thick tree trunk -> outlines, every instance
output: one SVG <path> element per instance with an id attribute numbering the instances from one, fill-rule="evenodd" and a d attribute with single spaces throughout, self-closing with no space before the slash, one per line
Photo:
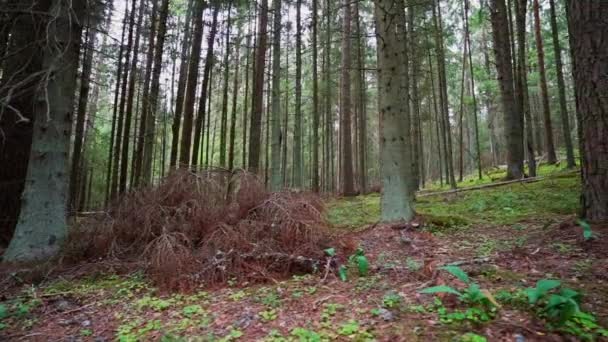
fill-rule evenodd
<path id="1" fill-rule="evenodd" d="M 559 33 L 557 23 L 556 9 L 554 0 L 549 0 L 550 5 L 552 34 L 557 78 L 559 96 L 560 112 L 564 142 L 566 150 L 568 168 L 574 168 L 576 165 L 574 157 L 573 145 L 571 136 L 569 119 L 565 89 L 565 84 L 563 72 L 563 66 L 561 52 L 561 48 L 559 40 Z"/>
<path id="2" fill-rule="evenodd" d="M 491 18 L 494 40 L 494 50 L 496 58 L 497 69 L 503 107 L 505 132 L 507 144 L 507 179 L 518 179 L 524 177 L 523 168 L 523 121 L 515 103 L 511 52 L 508 31 L 504 29 L 508 24 L 507 11 L 504 0 L 491 0 Z"/>
<path id="3" fill-rule="evenodd" d="M 567 2 L 573 46 L 571 46 L 573 57 L 577 110 L 581 116 L 583 137 L 583 163 L 582 167 L 583 179 L 583 188 L 582 205 L 584 217 L 594 222 L 608 220 L 608 102 L 605 97 L 608 92 L 608 53 L 608 26 L 606 22 L 608 15 L 608 3 L 603 0 L 590 0 L 586 1 L 568 0 Z"/>
<path id="4" fill-rule="evenodd" d="M 38 89 L 35 99 L 35 118 L 32 146 L 19 222 L 12 240 L 3 257 L 5 261 L 26 261 L 43 260 L 55 255 L 67 235 L 68 161 L 71 127 L 71 120 L 73 112 L 81 28 L 78 24 L 82 18 L 74 18 L 72 13 L 83 13 L 84 8 L 69 8 L 64 1 L 55 0 L 48 13 L 53 15 L 53 20 L 46 19 L 48 39 L 52 39 L 54 44 L 46 43 L 43 52 L 43 70 L 48 70 L 48 76 L 43 79 L 43 84 Z"/>
<path id="5" fill-rule="evenodd" d="M 35 107 L 32 102 L 37 84 L 41 81 L 42 75 L 41 70 L 43 55 L 36 43 L 46 34 L 46 27 L 41 19 L 44 15 L 37 16 L 24 10 L 22 14 L 13 17 L 12 27 L 4 27 L 11 32 L 7 49 L 15 53 L 7 54 L 2 65 L 2 80 L 0 86 L 0 98 L 6 98 L 8 102 L 0 104 L 0 233 L 0 246 L 6 246 L 10 240 L 17 224 L 22 204 L 20 198 L 24 188 L 30 154 L 35 116 Z M 25 5 L 26 9 L 33 9 L 41 14 L 47 12 L 49 7 L 49 1 L 37 1 L 33 8 L 31 3 Z"/>
<path id="6" fill-rule="evenodd" d="M 401 83 L 402 75 L 396 72 L 403 62 L 403 42 L 399 40 L 397 25 L 398 10 L 403 7 L 395 5 L 394 0 L 375 0 L 375 16 L 377 31 L 379 94 L 379 102 L 381 135 L 380 139 L 381 149 L 381 164 L 383 180 L 382 207 L 382 220 L 387 222 L 398 221 L 410 221 L 414 215 L 409 188 L 411 181 L 403 171 L 411 166 L 409 149 L 407 145 L 410 140 L 409 131 L 405 127 L 404 99 L 402 91 L 399 86 Z"/>
<path id="7" fill-rule="evenodd" d="M 538 0 L 534 0 L 535 33 L 537 56 L 538 54 L 538 62 L 540 78 L 540 84 L 543 113 L 543 119 L 545 134 L 545 147 L 547 154 L 547 162 L 550 164 L 555 164 L 557 160 L 554 143 L 549 98 L 547 82 L 546 77 L 544 55 L 544 46 L 541 31 L 540 13 Z"/>
<path id="8" fill-rule="evenodd" d="M 293 172 L 294 176 L 293 181 L 293 186 L 297 188 L 301 188 L 303 184 L 303 163 L 302 142 L 303 138 L 302 121 L 302 35 L 301 0 L 297 0 L 296 19 L 296 65 L 295 88 L 295 110 L 294 133 L 293 158 Z"/>
<path id="9" fill-rule="evenodd" d="M 260 9 L 258 21 L 258 33 L 253 82 L 252 107 L 251 115 L 250 134 L 249 140 L 248 167 L 250 171 L 255 173 L 259 172 L 260 151 L 262 127 L 261 123 L 262 119 L 263 105 L 264 79 L 265 62 L 267 43 L 268 7 L 268 0 L 262 0 L 260 4 Z"/>

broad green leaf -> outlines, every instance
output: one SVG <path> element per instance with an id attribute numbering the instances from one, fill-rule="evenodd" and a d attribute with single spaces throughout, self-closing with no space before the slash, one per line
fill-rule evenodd
<path id="1" fill-rule="evenodd" d="M 368 272 L 369 268 L 369 263 L 367 258 L 363 255 L 358 255 L 356 258 L 356 262 L 358 267 L 359 273 L 362 276 L 366 276 Z"/>
<path id="2" fill-rule="evenodd" d="M 560 295 L 569 299 L 571 299 L 577 302 L 578 304 L 580 301 L 580 297 L 581 297 L 580 293 L 571 289 L 567 288 L 563 288 L 560 292 Z"/>
<path id="3" fill-rule="evenodd" d="M 557 288 L 561 285 L 561 281 L 557 280 L 547 279 L 542 279 L 537 282 L 536 287 L 540 294 L 540 296 L 542 296 L 552 290 Z"/>
<path id="4" fill-rule="evenodd" d="M 450 265 L 439 268 L 446 271 L 465 283 L 469 283 L 471 281 L 470 280 L 467 274 L 460 267 L 456 266 L 448 266 Z"/>
<path id="5" fill-rule="evenodd" d="M 5 318 L 9 316 L 9 314 L 7 306 L 3 304 L 0 304 L 0 320 Z"/>
<path id="6" fill-rule="evenodd" d="M 428 294 L 444 293 L 448 293 L 453 294 L 459 296 L 463 296 L 460 292 L 449 286 L 444 285 L 440 285 L 438 286 L 430 287 L 419 291 L 419 293 Z"/>
<path id="7" fill-rule="evenodd" d="M 332 247 L 332 248 L 325 249 L 324 251 L 328 256 L 333 257 L 337 254 L 336 253 L 335 248 Z"/>
<path id="8" fill-rule="evenodd" d="M 588 240 L 592 238 L 593 236 L 593 232 L 591 228 L 590 224 L 583 220 L 578 220 L 577 222 L 583 229 L 583 236 L 585 240 Z"/>
<path id="9" fill-rule="evenodd" d="M 343 266 L 340 266 L 338 271 L 340 279 L 345 282 L 347 281 L 346 267 L 342 265 Z"/>

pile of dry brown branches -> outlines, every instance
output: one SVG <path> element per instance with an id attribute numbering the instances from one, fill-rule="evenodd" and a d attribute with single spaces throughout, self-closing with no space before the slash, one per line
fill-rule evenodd
<path id="1" fill-rule="evenodd" d="M 199 173 L 177 170 L 159 185 L 130 193 L 110 209 L 105 218 L 83 221 L 74 228 L 64 251 L 64 259 L 72 261 L 90 260 L 94 258 L 135 264 L 146 269 L 150 276 L 162 286 L 181 287 L 197 284 L 219 284 L 231 279 L 251 281 L 261 281 L 298 272 L 311 272 L 317 267 L 323 267 L 323 250 L 329 247 L 344 248 L 330 232 L 324 217 L 324 204 L 315 194 L 291 192 L 268 193 L 256 176 L 242 171 L 234 172 L 212 170 Z"/>

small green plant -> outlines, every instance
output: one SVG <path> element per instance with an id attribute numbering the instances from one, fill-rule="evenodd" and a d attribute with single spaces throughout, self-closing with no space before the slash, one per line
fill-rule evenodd
<path id="1" fill-rule="evenodd" d="M 473 333 L 469 332 L 460 337 L 459 341 L 462 342 L 487 342 L 487 339 L 484 337 L 480 335 Z"/>
<path id="2" fill-rule="evenodd" d="M 184 307 L 182 311 L 185 317 L 192 317 L 199 314 L 203 313 L 203 311 L 202 306 L 194 304 L 196 305 L 192 305 Z"/>
<path id="3" fill-rule="evenodd" d="M 579 226 L 583 228 L 583 236 L 585 241 L 592 240 L 590 239 L 594 238 L 594 232 L 593 232 L 591 227 L 590 224 L 583 220 L 578 220 L 577 222 Z"/>
<path id="4" fill-rule="evenodd" d="M 382 306 L 386 308 L 394 308 L 398 306 L 402 303 L 402 297 L 397 293 L 392 291 L 387 293 L 383 296 L 382 302 Z"/>
<path id="5" fill-rule="evenodd" d="M 301 342 L 320 342 L 321 340 L 321 335 L 320 335 L 314 331 L 303 328 L 297 327 L 298 328 L 294 328 L 291 332 L 291 336 L 295 337 Z"/>
<path id="6" fill-rule="evenodd" d="M 145 296 L 137 301 L 136 305 L 139 310 L 149 308 L 155 311 L 163 311 L 169 308 L 172 304 L 170 300 L 166 300 L 159 298 L 149 296 Z"/>
<path id="7" fill-rule="evenodd" d="M 230 294 L 229 297 L 232 301 L 240 301 L 246 297 L 246 292 L 242 290 L 235 292 Z"/>
<path id="8" fill-rule="evenodd" d="M 261 297 L 260 302 L 267 307 L 274 308 L 280 307 L 282 302 L 281 301 L 279 294 L 275 291 L 270 291 L 270 292 L 265 295 L 265 296 Z"/>
<path id="9" fill-rule="evenodd" d="M 84 337 L 92 336 L 93 335 L 93 331 L 89 329 L 81 329 L 80 331 L 80 335 Z"/>
<path id="10" fill-rule="evenodd" d="M 446 266 L 439 268 L 446 271 L 464 283 L 469 286 L 460 291 L 450 286 L 442 285 L 431 287 L 421 290 L 420 293 L 428 294 L 447 293 L 456 295 L 463 302 L 471 304 L 493 304 L 498 306 L 494 298 L 486 291 L 482 290 L 478 284 L 474 282 L 472 282 L 468 275 L 458 266 Z"/>
<path id="11" fill-rule="evenodd" d="M 414 259 L 413 259 L 409 257 L 406 260 L 406 265 L 408 269 L 412 272 L 417 272 L 422 268 L 422 264 Z"/>
<path id="12" fill-rule="evenodd" d="M 272 321 L 276 320 L 278 316 L 276 310 L 272 309 L 270 310 L 263 311 L 259 313 L 260 318 L 266 322 Z"/>

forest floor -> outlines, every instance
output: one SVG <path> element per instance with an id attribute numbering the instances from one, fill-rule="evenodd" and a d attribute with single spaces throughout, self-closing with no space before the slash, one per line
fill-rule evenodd
<path id="1" fill-rule="evenodd" d="M 383 341 L 523 341 L 580 339 L 607 339 L 608 313 L 608 227 L 593 226 L 593 238 L 586 240 L 574 217 L 579 205 L 580 184 L 578 175 L 571 172 L 557 172 L 540 181 L 464 192 L 420 197 L 416 204 L 420 226 L 416 229 L 399 229 L 378 223 L 380 211 L 380 196 L 375 194 L 349 199 L 328 200 L 328 218 L 338 233 L 357 242 L 369 261 L 368 275 L 360 276 L 356 266 L 349 267 L 344 281 L 332 273 L 295 276 L 290 279 L 270 279 L 263 285 L 231 284 L 223 288 L 201 290 L 186 294 L 164 293 L 154 288 L 142 274 L 117 275 L 97 274 L 75 279 L 56 279 L 39 286 L 27 286 L 0 299 L 0 340 L 81 341 L 135 340 L 272 341 L 378 340 Z M 534 287 L 539 279 L 559 279 L 563 288 L 573 289 L 582 295 L 581 310 L 586 312 L 559 324 L 546 318 L 549 312 L 529 304 L 525 288 Z M 421 294 L 421 290 L 436 285 L 448 285 L 466 295 L 460 299 L 450 294 Z M 446 265 L 459 266 L 470 277 L 467 285 L 442 269 Z M 474 299 L 476 284 L 491 300 L 492 304 Z"/>

